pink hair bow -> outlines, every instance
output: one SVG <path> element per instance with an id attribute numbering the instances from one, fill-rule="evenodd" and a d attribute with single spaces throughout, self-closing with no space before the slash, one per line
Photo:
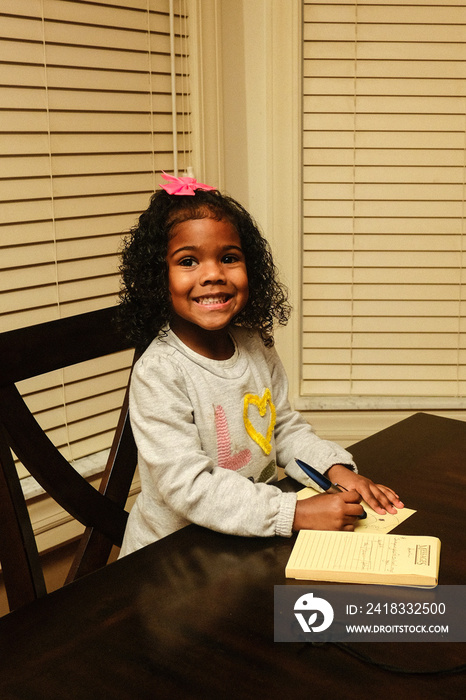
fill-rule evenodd
<path id="1" fill-rule="evenodd" d="M 166 191 L 169 195 L 183 195 L 194 196 L 196 189 L 211 190 L 215 190 L 216 188 L 205 184 L 199 183 L 192 177 L 178 177 L 169 175 L 162 171 L 163 177 L 170 182 L 167 184 L 160 184 L 160 187 Z"/>

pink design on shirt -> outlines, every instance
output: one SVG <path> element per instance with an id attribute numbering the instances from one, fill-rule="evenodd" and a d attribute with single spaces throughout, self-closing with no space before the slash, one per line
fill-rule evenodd
<path id="1" fill-rule="evenodd" d="M 220 467 L 236 471 L 245 466 L 251 459 L 251 453 L 249 449 L 245 449 L 235 454 L 231 454 L 231 440 L 226 415 L 222 406 L 217 406 L 215 410 L 215 419 L 217 439 L 218 462 Z"/>

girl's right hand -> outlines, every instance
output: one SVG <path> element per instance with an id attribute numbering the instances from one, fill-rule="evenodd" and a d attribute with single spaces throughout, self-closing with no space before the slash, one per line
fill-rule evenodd
<path id="1" fill-rule="evenodd" d="M 297 501 L 296 509 L 293 524 L 293 530 L 297 531 L 302 529 L 315 530 L 337 530 L 354 531 L 354 526 L 363 509 L 359 503 L 361 496 L 356 490 L 332 494 L 321 494 L 305 499 Z"/>

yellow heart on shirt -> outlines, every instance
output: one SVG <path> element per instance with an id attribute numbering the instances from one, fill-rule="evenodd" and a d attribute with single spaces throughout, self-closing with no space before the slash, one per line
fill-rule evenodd
<path id="1" fill-rule="evenodd" d="M 271 441 L 276 419 L 276 410 L 273 403 L 270 390 L 266 389 L 261 399 L 258 395 L 250 394 L 246 394 L 244 398 L 244 408 L 243 415 L 245 427 L 250 437 L 259 445 L 266 455 L 270 453 L 272 448 Z M 268 405 L 270 409 L 270 419 L 266 434 L 265 436 L 255 429 L 248 415 L 250 405 L 254 405 L 258 408 L 260 416 L 264 418 Z"/>

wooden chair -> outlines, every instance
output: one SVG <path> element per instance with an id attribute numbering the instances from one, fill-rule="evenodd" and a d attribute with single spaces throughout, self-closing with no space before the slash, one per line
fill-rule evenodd
<path id="1" fill-rule="evenodd" d="M 125 397 L 106 468 L 98 490 L 88 483 L 56 449 L 30 412 L 14 384 L 19 381 L 67 366 L 130 348 L 131 344 L 117 330 L 115 322 L 116 306 L 0 334 L 0 559 L 10 610 L 15 609 L 47 593 L 35 538 L 11 450 L 50 496 L 75 518 L 86 526 L 66 583 L 105 565 L 113 545 L 121 546 L 128 513 L 124 509 L 137 462 L 137 454 L 128 417 L 128 390 Z"/>

